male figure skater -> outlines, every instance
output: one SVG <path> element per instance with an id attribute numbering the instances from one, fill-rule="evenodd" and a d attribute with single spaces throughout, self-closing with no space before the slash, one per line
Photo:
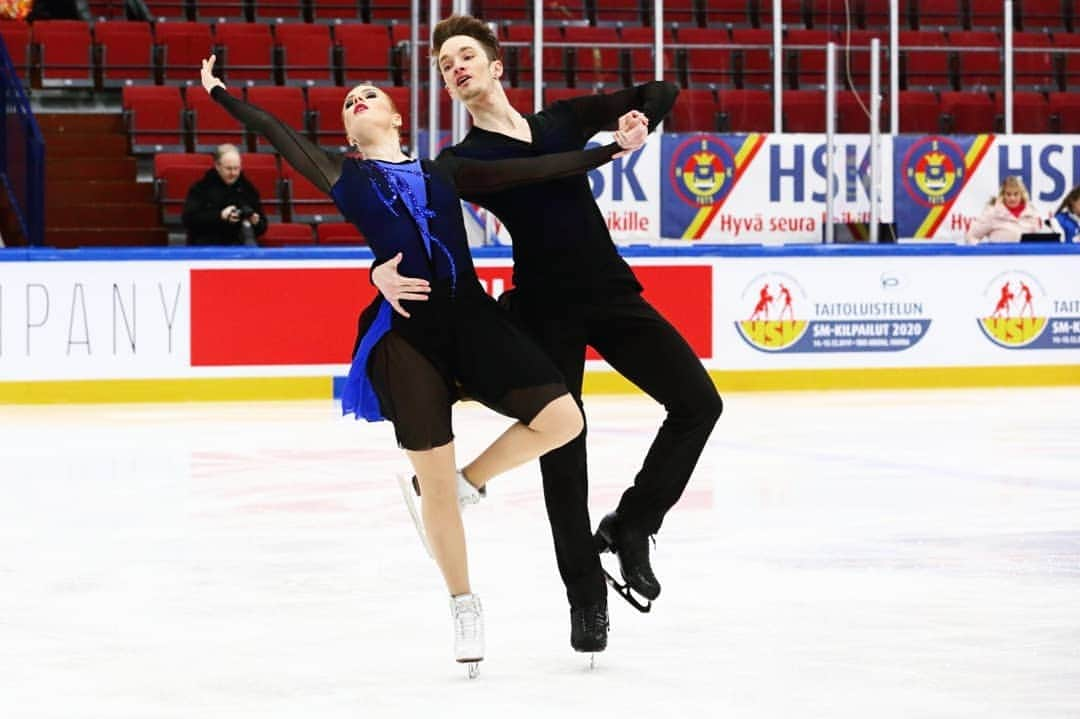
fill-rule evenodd
<path id="1" fill-rule="evenodd" d="M 567 387 L 580 406 L 586 345 L 593 346 L 610 365 L 665 407 L 667 414 L 631 487 L 625 490 L 615 511 L 603 518 L 593 538 L 587 503 L 586 433 L 541 458 L 544 493 L 560 573 L 566 587 L 571 610 L 571 646 L 578 652 L 601 652 L 607 645 L 608 619 L 605 579 L 596 549 L 616 552 L 625 584 L 651 602 L 661 589 L 650 565 L 648 541 L 682 493 L 723 405 L 700 360 L 676 329 L 641 297 L 642 287 L 616 249 L 585 176 L 534 184 L 525 192 L 506 190 L 479 197 L 477 202 L 495 213 L 513 236 L 514 289 L 501 298 L 563 374 Z M 669 111 L 679 90 L 671 83 L 653 82 L 606 95 L 589 95 L 557 103 L 537 114 L 522 115 L 509 104 L 500 82 L 503 71 L 498 40 L 487 24 L 471 16 L 451 16 L 435 26 L 431 49 L 451 96 L 467 105 L 474 125 L 463 141 L 443 152 L 484 160 L 536 156 L 583 147 L 596 132 L 614 128 L 623 114 L 636 109 L 645 115 L 628 118 L 623 124 L 646 121 L 653 130 Z M 398 275 L 393 261 L 373 270 L 372 282 L 394 306 L 399 299 L 423 299 L 425 282 Z"/>

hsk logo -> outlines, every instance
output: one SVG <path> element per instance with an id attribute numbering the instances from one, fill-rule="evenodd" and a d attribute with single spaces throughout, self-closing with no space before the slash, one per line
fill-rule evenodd
<path id="1" fill-rule="evenodd" d="M 924 207 L 932 207 L 944 204 L 953 200 L 962 186 L 965 169 L 964 154 L 960 147 L 947 138 L 927 137 L 910 148 L 903 161 L 904 173 L 904 186 L 909 196 Z"/>
<path id="2" fill-rule="evenodd" d="M 674 187 L 678 196 L 686 203 L 695 208 L 708 205 L 712 205 L 726 197 L 732 186 L 735 174 L 735 163 L 732 151 L 728 145 L 718 138 L 706 136 L 688 141 L 675 150 L 672 159 L 672 172 L 675 180 Z"/>
<path id="3" fill-rule="evenodd" d="M 996 345 L 1009 349 L 1080 349 L 1080 300 L 1051 299 L 1037 278 L 1023 271 L 1008 271 L 998 275 L 989 282 L 983 293 L 983 304 L 986 314 L 978 318 L 979 326 L 985 336 Z"/>
<path id="4" fill-rule="evenodd" d="M 824 302 L 812 301 L 795 278 L 783 273 L 766 273 L 756 277 L 745 287 L 741 296 L 741 305 L 746 311 L 746 318 L 735 322 L 736 328 L 743 340 L 761 352 L 815 353 L 836 352 L 899 351 L 915 345 L 928 331 L 931 320 L 919 318 L 924 314 L 923 303 L 889 300 Z"/>

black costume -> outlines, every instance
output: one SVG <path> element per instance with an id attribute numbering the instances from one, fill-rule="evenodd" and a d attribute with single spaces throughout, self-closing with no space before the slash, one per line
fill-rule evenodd
<path id="1" fill-rule="evenodd" d="M 214 167 L 206 172 L 204 177 L 192 185 L 187 195 L 181 220 L 188 232 L 188 245 L 244 245 L 242 222 L 229 222 L 221 218 L 222 209 L 231 205 L 239 209 L 250 208 L 259 215 L 259 223 L 251 223 L 255 238 L 267 231 L 267 220 L 261 204 L 259 193 L 242 172 L 233 184 L 227 185 Z"/>
<path id="2" fill-rule="evenodd" d="M 499 411 L 528 424 L 547 403 L 567 392 L 560 376 L 550 361 L 481 287 L 469 252 L 460 199 L 540 180 L 580 174 L 609 160 L 619 149 L 617 145 L 552 155 L 539 162 L 532 160 L 481 162 L 447 157 L 436 163 L 414 160 L 402 163 L 363 160 L 326 153 L 266 112 L 215 88 L 211 96 L 250 129 L 264 135 L 289 163 L 320 189 L 332 196 L 343 215 L 364 233 L 378 263 L 403 253 L 402 270 L 430 280 L 431 292 L 427 302 L 405 302 L 410 319 L 389 311 L 389 304 L 379 295 L 361 315 L 354 359 L 358 405 L 350 410 L 374 419 L 362 407 L 368 380 L 378 403 L 377 413 L 393 421 L 400 445 L 417 452 L 446 444 L 453 438 L 450 422 L 450 406 L 457 397 L 458 383 L 470 395 Z"/>
<path id="3" fill-rule="evenodd" d="M 592 346 L 616 370 L 664 406 L 668 413 L 632 486 L 625 491 L 617 509 L 619 521 L 644 534 L 656 534 L 667 511 L 679 500 L 722 408 L 720 397 L 698 357 L 676 329 L 639 295 L 642 288 L 616 248 L 585 176 L 549 181 L 525 190 L 509 189 L 483 195 L 475 201 L 494 212 L 513 237 L 514 289 L 504 296 L 506 304 L 555 363 L 580 407 L 586 345 Z M 535 158 L 582 147 L 598 131 L 614 128 L 619 117 L 634 108 L 646 114 L 653 129 L 669 111 L 679 90 L 669 82 L 652 82 L 615 93 L 584 96 L 556 103 L 537 114 L 524 115 L 533 135 L 530 143 L 473 126 L 462 142 L 439 155 L 480 159 Z M 541 458 L 545 497 L 559 567 L 572 609 L 603 602 L 605 591 L 599 559 L 594 549 L 587 505 L 586 433 Z"/>

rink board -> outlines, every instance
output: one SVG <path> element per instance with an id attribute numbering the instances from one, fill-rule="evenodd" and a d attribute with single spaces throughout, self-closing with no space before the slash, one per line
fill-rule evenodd
<path id="1" fill-rule="evenodd" d="M 698 246 L 682 249 L 625 247 L 623 252 L 646 288 L 645 296 L 678 328 L 722 389 L 769 390 L 1080 384 L 1080 247 L 830 246 Z M 335 396 L 351 357 L 358 312 L 375 297 L 367 276 L 372 256 L 366 249 L 230 250 L 176 248 L 171 250 L 6 250 L 0 257 L 0 402 L 133 401 L 318 398 Z M 512 284 L 508 249 L 476 250 L 478 271 L 486 289 L 496 295 Z M 597 356 L 589 354 L 586 392 L 631 392 L 636 390 Z"/>

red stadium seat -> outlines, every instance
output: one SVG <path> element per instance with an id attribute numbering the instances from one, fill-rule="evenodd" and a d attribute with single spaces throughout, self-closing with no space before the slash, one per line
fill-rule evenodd
<path id="1" fill-rule="evenodd" d="M 155 41 L 158 47 L 158 63 L 164 84 L 177 83 L 181 84 L 198 83 L 198 71 L 202 59 L 206 58 L 208 51 L 212 46 L 212 41 L 209 24 L 195 22 L 162 22 L 155 25 Z"/>
<path id="2" fill-rule="evenodd" d="M 594 22 L 601 25 L 612 25 L 616 23 L 622 23 L 641 26 L 647 24 L 647 19 L 651 17 L 652 8 L 651 3 L 645 3 L 640 0 L 605 0 L 594 4 L 595 12 Z"/>
<path id="3" fill-rule="evenodd" d="M 1053 52 L 1048 34 L 1039 32 L 1027 33 L 1018 32 L 1013 35 L 1014 52 L 1013 59 L 1014 84 L 1018 87 L 1029 87 L 1043 90 L 1056 89 L 1058 85 L 1054 64 Z"/>
<path id="4" fill-rule="evenodd" d="M 723 129 L 733 132 L 771 132 L 773 128 L 773 104 L 770 92 L 758 89 L 734 89 L 730 90 L 719 90 L 716 94 L 721 115 L 719 120 Z"/>
<path id="5" fill-rule="evenodd" d="M 1075 134 L 1080 134 L 1080 94 L 1064 92 L 1051 92 L 1048 97 L 1049 112 L 1062 133 Z"/>
<path id="6" fill-rule="evenodd" d="M 282 55 L 284 84 L 302 83 L 306 85 L 325 84 L 334 84 L 333 59 L 332 45 L 328 26 L 322 25 L 298 23 L 285 23 L 274 26 L 275 40 L 281 51 Z"/>
<path id="7" fill-rule="evenodd" d="M 200 87 L 192 87 L 185 94 L 185 103 L 190 112 L 193 146 L 196 151 L 205 152 L 214 150 L 218 145 L 226 143 L 234 144 L 243 149 L 246 144 L 244 127 L 230 115 Z M 242 89 L 232 86 L 227 92 L 242 99 Z"/>
<path id="8" fill-rule="evenodd" d="M 77 20 L 43 20 L 32 23 L 32 43 L 39 46 L 39 53 L 41 68 L 41 82 L 43 87 L 93 87 L 91 44 L 90 32 L 87 23 Z"/>
<path id="9" fill-rule="evenodd" d="M 473 13 L 476 17 L 480 17 L 492 22 L 517 22 L 525 20 L 531 20 L 533 16 L 533 0 L 478 0 L 473 6 Z M 548 11 L 545 6 L 545 18 L 550 19 Z"/>
<path id="10" fill-rule="evenodd" d="M 154 83 L 152 38 L 149 24 L 144 22 L 113 21 L 96 23 L 94 30 L 95 39 L 100 49 L 103 84 L 107 87 L 134 84 L 149 84 Z"/>
<path id="11" fill-rule="evenodd" d="M 630 58 L 631 84 L 636 85 L 655 79 L 654 56 L 654 28 L 640 27 L 624 27 L 621 31 L 621 37 L 629 52 Z M 675 51 L 672 46 L 674 39 L 670 32 L 664 32 L 664 76 L 666 80 L 677 81 L 678 70 L 675 59 Z M 730 84 L 730 78 L 726 78 L 723 83 Z M 648 47 L 639 47 L 635 45 L 648 45 Z M 725 52 L 730 56 L 730 50 Z"/>
<path id="12" fill-rule="evenodd" d="M 312 126 L 314 130 L 317 143 L 324 148 L 345 149 L 347 146 L 342 118 L 344 100 L 349 88 L 335 87 L 308 87 L 307 92 L 307 105 L 308 111 L 312 117 Z"/>
<path id="13" fill-rule="evenodd" d="M 264 109 L 303 136 L 307 135 L 306 120 L 307 109 L 302 89 L 298 87 L 284 86 L 258 86 L 248 88 L 246 93 L 248 102 Z M 256 140 L 256 151 L 273 152 L 273 148 L 265 138 L 258 136 Z"/>
<path id="14" fill-rule="evenodd" d="M 807 15 L 804 11 L 803 0 L 781 0 L 782 23 L 785 28 L 802 28 L 807 26 Z M 773 23 L 772 6 L 771 0 L 765 0 L 759 4 L 758 14 L 760 26 L 770 28 L 770 34 Z"/>
<path id="15" fill-rule="evenodd" d="M 968 26 L 964 10 L 965 0 L 910 0 L 907 4 L 912 15 L 915 29 L 928 29 L 942 27 L 948 29 L 961 29 Z"/>
<path id="16" fill-rule="evenodd" d="M 1045 134 L 1051 132 L 1050 109 L 1046 98 L 1041 92 L 1023 91 L 1016 91 L 1013 95 L 1013 133 L 1018 134 Z M 1001 117 L 1001 130 L 1004 131 L 1004 93 L 996 93 L 995 102 L 996 113 Z"/>
<path id="17" fill-rule="evenodd" d="M 300 223 L 279 223 L 269 223 L 266 231 L 258 240 L 258 244 L 263 247 L 280 247 L 313 245 L 315 240 L 311 225 Z"/>
<path id="18" fill-rule="evenodd" d="M 753 22 L 752 11 L 760 10 L 758 1 L 738 0 L 712 0 L 704 5 L 704 20 L 706 25 L 712 27 L 720 27 L 728 25 L 749 27 Z M 693 3 L 685 1 L 679 4 L 683 6 L 681 13 L 685 16 L 673 15 L 674 9 L 669 2 L 665 2 L 665 22 L 692 23 L 695 19 L 690 11 Z"/>
<path id="19" fill-rule="evenodd" d="M 968 0 L 970 12 L 969 26 L 973 29 L 999 29 L 1004 27 L 1003 0 Z M 1014 0 L 1014 18 L 1018 16 L 1021 3 L 1019 0 Z"/>
<path id="20" fill-rule="evenodd" d="M 584 85 L 601 83 L 623 85 L 623 74 L 621 70 L 622 54 L 618 46 L 620 42 L 616 29 L 612 27 L 568 27 L 564 28 L 564 42 L 573 43 L 572 51 L 573 64 L 571 68 L 575 85 Z"/>
<path id="21" fill-rule="evenodd" d="M 219 50 L 218 61 L 222 78 L 229 83 L 269 83 L 273 81 L 273 39 L 268 25 L 257 23 L 219 23 L 216 27 L 214 41 Z"/>
<path id="22" fill-rule="evenodd" d="M 840 40 L 841 44 L 838 50 L 837 60 L 840 64 L 839 79 L 842 85 L 848 83 L 848 70 L 851 74 L 851 81 L 856 88 L 868 88 L 870 84 L 871 55 L 870 50 L 872 38 L 877 37 L 880 42 L 880 80 L 882 88 L 888 88 L 890 68 L 888 60 L 889 42 L 889 34 L 887 30 L 852 30 L 850 37 L 850 52 L 845 44 L 847 38 L 841 33 Z"/>
<path id="23" fill-rule="evenodd" d="M 281 22 L 291 21 L 296 22 L 303 20 L 303 0 L 253 0 L 254 19 L 258 21 Z M 319 0 L 311 3 L 313 8 L 318 8 L 326 0 Z"/>
<path id="24" fill-rule="evenodd" d="M 939 100 L 936 93 L 922 90 L 901 90 L 898 98 L 899 114 L 899 132 L 904 133 L 936 133 L 941 131 L 940 117 L 941 111 Z"/>
<path id="25" fill-rule="evenodd" d="M 890 23 L 890 0 L 858 0 L 854 6 L 856 10 L 855 22 L 862 28 L 869 30 L 883 29 L 887 34 Z M 901 29 L 908 29 L 908 18 L 903 5 L 900 5 L 898 16 Z"/>
<path id="26" fill-rule="evenodd" d="M 826 83 L 826 69 L 827 65 L 826 46 L 830 40 L 837 40 L 836 36 L 828 31 L 819 29 L 794 29 L 787 32 L 783 40 L 785 50 L 791 49 L 789 56 L 793 58 L 795 71 L 795 84 L 798 89 L 817 86 L 824 87 Z"/>
<path id="27" fill-rule="evenodd" d="M 28 76 L 31 38 L 30 25 L 20 22 L 0 22 L 0 33 L 16 71 L 26 85 Z"/>
<path id="28" fill-rule="evenodd" d="M 529 25 L 508 25 L 506 40 L 502 42 L 504 50 L 504 63 L 507 67 L 510 83 L 515 86 L 531 86 L 533 81 L 533 69 L 532 52 L 533 28 Z M 545 45 L 543 56 L 543 80 L 546 85 L 567 85 L 567 58 L 563 48 Z M 562 35 L 559 27 L 546 26 L 543 31 L 544 43 L 562 43 Z M 527 45 L 510 45 L 510 43 L 527 43 Z"/>
<path id="29" fill-rule="evenodd" d="M 1080 87 L 1080 35 L 1063 33 L 1056 33 L 1053 37 L 1054 47 L 1063 57 L 1064 76 L 1063 77 L 1064 89 L 1068 90 Z"/>
<path id="30" fill-rule="evenodd" d="M 870 132 L 870 96 L 865 92 L 857 94 L 851 91 L 839 91 L 837 98 L 837 133 L 855 133 L 864 134 Z M 889 127 L 888 116 L 888 97 L 883 97 L 881 107 L 879 130 L 886 133 Z"/>
<path id="31" fill-rule="evenodd" d="M 949 41 L 959 58 L 959 86 L 964 89 L 973 86 L 1001 86 L 1003 74 L 1002 51 L 1000 39 L 996 33 L 985 31 L 954 31 L 949 33 Z"/>
<path id="32" fill-rule="evenodd" d="M 183 151 L 185 147 L 184 132 L 184 105 L 178 88 L 174 86 L 131 86 L 122 88 L 122 104 L 131 151 L 135 153 L 159 153 L 163 151 Z"/>
<path id="33" fill-rule="evenodd" d="M 266 215 L 270 218 L 279 221 L 282 213 L 282 205 L 279 191 L 280 177 L 276 156 L 268 153 L 262 154 L 242 154 L 242 170 L 245 177 L 254 185 L 258 192 Z"/>
<path id="34" fill-rule="evenodd" d="M 533 88 L 519 88 L 505 87 L 504 91 L 510 104 L 520 112 L 525 113 L 532 112 L 534 107 L 534 93 Z"/>
<path id="35" fill-rule="evenodd" d="M 690 46 L 685 48 L 687 71 L 687 82 L 691 87 L 712 86 L 718 87 L 725 86 L 730 87 L 736 84 L 735 72 L 731 47 L 715 47 L 719 45 L 730 45 L 732 42 L 726 30 L 711 28 L 679 28 L 677 39 L 677 46 Z"/>
<path id="36" fill-rule="evenodd" d="M 955 85 L 950 68 L 950 51 L 949 42 L 941 31 L 899 31 L 901 73 L 901 87 L 922 89 L 933 88 L 950 88 Z"/>
<path id="37" fill-rule="evenodd" d="M 690 89 L 681 91 L 665 127 L 671 132 L 715 132 L 719 129 L 717 122 L 719 110 L 719 105 L 712 90 L 694 89 Z"/>
<path id="38" fill-rule="evenodd" d="M 586 95 L 595 94 L 591 88 L 544 88 L 544 106 L 548 107 L 556 102 Z"/>
<path id="39" fill-rule="evenodd" d="M 663 19 L 666 24 L 676 23 L 682 26 L 700 26 L 704 23 L 711 23 L 722 24 L 728 21 L 723 20 L 727 12 L 721 9 L 710 21 L 709 14 L 709 8 L 714 5 L 721 8 L 737 0 L 719 0 L 705 5 L 703 15 L 698 12 L 696 0 L 667 0 L 664 4 L 664 14 Z M 649 14 L 652 15 L 652 5 L 650 4 Z"/>
<path id="40" fill-rule="evenodd" d="M 185 199 L 190 188 L 196 181 L 200 180 L 213 165 L 212 157 L 204 154 L 180 153 L 159 153 L 154 156 L 154 176 L 155 190 L 161 212 L 162 221 L 168 225 L 179 225 Z"/>
<path id="41" fill-rule="evenodd" d="M 989 133 L 994 131 L 994 121 L 995 111 L 994 104 L 989 95 L 984 92 L 951 91 L 940 93 L 940 103 L 942 112 L 947 115 L 946 122 L 946 129 L 950 132 L 961 134 Z"/>
<path id="42" fill-rule="evenodd" d="M 323 222 L 315 226 L 319 245 L 366 245 L 367 241 L 355 226 L 347 222 Z"/>
<path id="43" fill-rule="evenodd" d="M 735 58 L 740 68 L 738 75 L 740 86 L 754 88 L 771 87 L 773 78 L 772 37 L 772 30 L 745 28 L 733 28 L 731 32 L 731 41 L 734 45 L 745 46 L 736 50 Z"/>
<path id="44" fill-rule="evenodd" d="M 1079 13 L 1075 5 L 1062 4 L 1062 0 L 1024 0 L 1020 5 L 1020 19 L 1022 28 L 1026 31 L 1035 31 L 1048 29 L 1054 32 L 1064 31 L 1071 26 L 1075 31 Z M 1071 9 L 1071 14 L 1066 12 Z"/>
<path id="45" fill-rule="evenodd" d="M 244 0 L 194 0 L 195 20 L 202 22 L 212 22 L 222 20 L 233 20 L 242 22 L 247 19 Z"/>
<path id="46" fill-rule="evenodd" d="M 393 62 L 390 38 L 386 26 L 366 23 L 336 25 L 334 30 L 335 42 L 341 49 L 345 84 L 351 86 L 361 82 L 386 83 L 392 79 Z"/>
<path id="47" fill-rule="evenodd" d="M 319 0 L 312 3 L 313 19 L 317 22 L 343 22 L 348 21 L 359 22 L 361 18 L 361 3 L 356 0 Z"/>
<path id="48" fill-rule="evenodd" d="M 282 178 L 285 182 L 289 207 L 288 216 L 292 222 L 321 222 L 325 220 L 335 220 L 341 216 L 332 200 L 287 163 L 283 163 Z"/>
<path id="49" fill-rule="evenodd" d="M 156 20 L 167 19 L 184 20 L 188 20 L 187 11 L 187 2 L 184 0 L 146 0 L 146 4 L 152 18 Z"/>
<path id="50" fill-rule="evenodd" d="M 825 131 L 825 94 L 817 90 L 784 90 L 782 95 L 784 127 L 786 132 L 820 133 Z"/>

